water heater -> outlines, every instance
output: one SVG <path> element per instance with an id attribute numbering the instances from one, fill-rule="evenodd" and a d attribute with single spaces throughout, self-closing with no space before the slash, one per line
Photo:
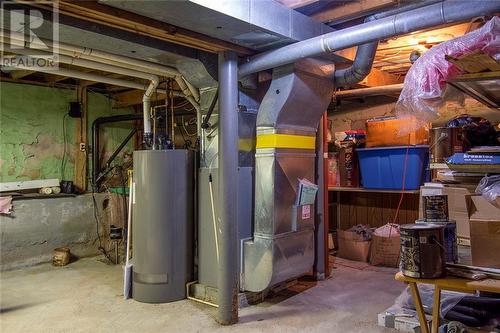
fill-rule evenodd
<path id="1" fill-rule="evenodd" d="M 134 152 L 134 181 L 135 197 L 133 203 L 133 232 L 132 236 L 133 260 L 133 285 L 132 294 L 134 299 L 141 302 L 154 303 L 170 302 L 186 298 L 186 283 L 192 281 L 193 262 L 193 170 L 192 153 L 187 150 L 146 150 Z"/>

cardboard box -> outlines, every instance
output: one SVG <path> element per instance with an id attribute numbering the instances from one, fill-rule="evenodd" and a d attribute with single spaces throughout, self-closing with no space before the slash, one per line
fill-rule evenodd
<path id="1" fill-rule="evenodd" d="M 405 135 L 400 135 L 400 130 L 410 125 L 410 123 L 416 121 L 416 119 L 411 117 L 409 118 L 384 117 L 380 118 L 368 119 L 366 125 L 367 127 L 366 148 L 375 147 L 395 146 L 412 145 L 423 145 L 428 143 L 428 127 L 422 127 Z"/>
<path id="2" fill-rule="evenodd" d="M 470 222 L 470 234 L 472 265 L 477 266 L 496 268 L 500 268 L 500 209 L 489 202 L 485 198 L 480 195 L 472 195 L 468 197 L 468 207 Z"/>
<path id="3" fill-rule="evenodd" d="M 400 238 L 399 234 L 390 237 L 386 237 L 378 236 L 374 234 L 372 238 L 370 253 L 370 264 L 375 266 L 379 265 L 389 267 L 399 267 L 400 247 Z"/>
<path id="4" fill-rule="evenodd" d="M 341 230 L 337 230 L 338 240 L 338 245 L 339 247 L 338 256 L 345 259 L 353 260 L 357 261 L 368 262 L 369 257 L 370 245 L 371 241 L 366 241 L 359 235 L 354 232 L 352 232 Z"/>
<path id="5" fill-rule="evenodd" d="M 457 237 L 469 239 L 470 237 L 469 215 L 467 207 L 467 197 L 474 192 L 467 188 L 455 187 L 443 187 L 442 184 L 439 184 L 440 187 L 423 186 L 420 189 L 421 196 L 438 195 L 448 195 L 449 218 L 456 221 L 457 227 Z M 422 198 L 419 199 L 419 219 L 423 219 L 423 207 Z"/>

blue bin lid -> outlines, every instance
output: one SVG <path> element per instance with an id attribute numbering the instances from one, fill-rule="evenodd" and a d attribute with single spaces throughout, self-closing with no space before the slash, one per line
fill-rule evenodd
<path id="1" fill-rule="evenodd" d="M 404 149 L 410 148 L 408 149 L 429 149 L 429 145 L 412 145 L 408 146 L 395 146 L 383 147 L 363 148 L 358 148 L 355 150 L 360 151 L 365 151 L 384 150 Z"/>

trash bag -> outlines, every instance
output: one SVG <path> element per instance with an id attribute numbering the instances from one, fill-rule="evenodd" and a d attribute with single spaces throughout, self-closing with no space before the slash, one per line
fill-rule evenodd
<path id="1" fill-rule="evenodd" d="M 498 144 L 498 134 L 495 129 L 493 125 L 487 120 L 485 118 L 465 114 L 458 116 L 448 122 L 446 126 L 452 128 L 461 127 L 464 132 L 464 138 L 469 146 L 489 146 Z"/>

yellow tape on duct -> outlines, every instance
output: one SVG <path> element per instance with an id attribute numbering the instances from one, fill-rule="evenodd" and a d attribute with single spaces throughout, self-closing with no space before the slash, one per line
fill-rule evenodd
<path id="1" fill-rule="evenodd" d="M 315 137 L 313 136 L 292 135 L 288 134 L 262 134 L 257 136 L 256 148 L 281 148 L 304 149 L 315 149 Z"/>

